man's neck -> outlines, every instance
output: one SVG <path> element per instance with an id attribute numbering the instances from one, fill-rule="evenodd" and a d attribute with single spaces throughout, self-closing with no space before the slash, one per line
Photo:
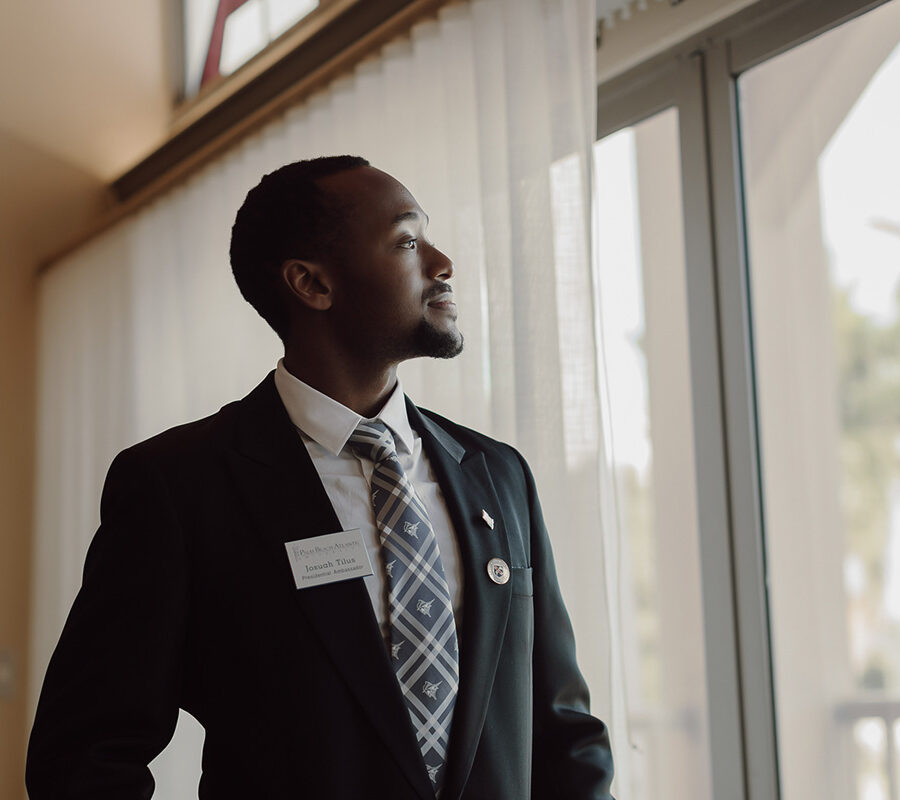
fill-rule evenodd
<path id="1" fill-rule="evenodd" d="M 286 352 L 284 358 L 284 366 L 291 375 L 364 417 L 371 418 L 379 412 L 396 386 L 396 364 L 381 368 L 353 368 L 344 363 L 334 369 L 334 362 L 319 363 L 307 358 L 300 358 L 290 352 Z"/>

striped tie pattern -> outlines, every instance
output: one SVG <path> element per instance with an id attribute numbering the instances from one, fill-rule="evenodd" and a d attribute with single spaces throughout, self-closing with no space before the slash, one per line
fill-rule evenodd
<path id="1" fill-rule="evenodd" d="M 358 455 L 374 462 L 371 491 L 387 586 L 391 661 L 405 700 L 429 776 L 438 796 L 442 784 L 450 727 L 459 679 L 457 636 L 450 595 L 435 536 L 426 511 L 399 462 L 391 433 L 380 420 L 361 422 L 349 440 Z"/>

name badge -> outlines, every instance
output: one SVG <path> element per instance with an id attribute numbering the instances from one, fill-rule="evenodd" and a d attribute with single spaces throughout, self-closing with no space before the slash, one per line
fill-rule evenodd
<path id="1" fill-rule="evenodd" d="M 353 529 L 285 543 L 288 557 L 297 589 L 301 589 L 371 575 L 373 571 L 360 529 Z"/>

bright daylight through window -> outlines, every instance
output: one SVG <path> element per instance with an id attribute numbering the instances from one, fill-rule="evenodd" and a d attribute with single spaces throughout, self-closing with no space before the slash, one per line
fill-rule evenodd
<path id="1" fill-rule="evenodd" d="M 784 800 L 816 800 L 841 797 L 862 800 L 898 800 L 900 790 L 896 764 L 900 762 L 900 378 L 900 158 L 900 2 L 894 1 L 749 71 L 739 81 L 755 342 L 780 765 Z"/>
<path id="2" fill-rule="evenodd" d="M 631 736 L 629 772 L 633 773 L 633 800 L 711 800 L 705 665 L 691 396 L 683 214 L 679 154 L 678 109 L 670 108 L 595 143 L 596 222 L 599 280 L 602 291 L 600 314 L 607 365 L 617 504 L 623 539 L 622 645 L 627 675 L 628 726 Z"/>
<path id="3" fill-rule="evenodd" d="M 319 6 L 318 0 L 184 0 L 184 31 L 185 95 L 189 97 L 197 93 L 201 87 L 218 77 L 230 74 Z"/>

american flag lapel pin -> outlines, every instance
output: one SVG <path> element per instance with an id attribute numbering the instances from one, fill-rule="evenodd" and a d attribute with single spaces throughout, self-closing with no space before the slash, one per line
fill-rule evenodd
<path id="1" fill-rule="evenodd" d="M 494 520 L 486 510 L 482 509 L 481 517 L 487 526 L 492 530 L 494 529 Z"/>

